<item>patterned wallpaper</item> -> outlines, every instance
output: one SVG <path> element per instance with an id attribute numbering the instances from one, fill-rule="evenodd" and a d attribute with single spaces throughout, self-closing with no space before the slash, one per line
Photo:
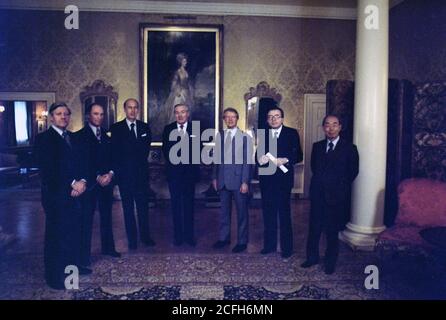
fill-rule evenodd
<path id="1" fill-rule="evenodd" d="M 389 70 L 391 78 L 402 79 L 407 79 L 415 83 L 446 80 L 446 48 L 445 44 L 446 40 L 446 2 L 443 0 L 405 0 L 390 11 L 390 53 Z"/>
<path id="2" fill-rule="evenodd" d="M 65 13 L 52 11 L 28 11 L 0 10 L 0 91 L 55 91 L 57 100 L 66 100 L 73 109 L 71 130 L 78 130 L 82 124 L 81 109 L 79 94 L 83 87 L 98 79 L 104 79 L 113 86 L 119 94 L 118 109 L 118 119 L 123 118 L 122 103 L 128 97 L 139 97 L 139 23 L 169 23 L 162 15 L 127 13 L 112 13 L 80 12 L 80 30 L 68 30 L 64 28 Z M 286 114 L 286 124 L 299 129 L 303 133 L 303 94 L 308 93 L 324 93 L 327 79 L 354 79 L 355 31 L 355 21 L 339 20 L 227 16 L 198 16 L 192 23 L 224 25 L 224 62 L 223 105 L 236 107 L 241 113 L 241 127 L 244 127 L 244 94 L 250 86 L 255 86 L 264 79 L 284 97 L 281 104 Z M 189 23 L 186 19 L 180 23 Z"/>

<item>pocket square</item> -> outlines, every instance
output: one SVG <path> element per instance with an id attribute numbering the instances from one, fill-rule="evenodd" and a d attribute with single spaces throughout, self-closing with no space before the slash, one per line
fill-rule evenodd
<path id="1" fill-rule="evenodd" d="M 147 133 L 145 133 L 140 136 L 143 137 L 147 136 Z"/>

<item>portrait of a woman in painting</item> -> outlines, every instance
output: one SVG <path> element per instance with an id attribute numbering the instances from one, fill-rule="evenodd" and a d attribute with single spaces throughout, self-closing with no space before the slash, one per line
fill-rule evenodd
<path id="1" fill-rule="evenodd" d="M 173 76 L 171 84 L 170 93 L 166 101 L 165 106 L 165 110 L 172 110 L 175 105 L 182 103 L 189 105 L 189 110 L 192 111 L 194 104 L 194 93 L 192 81 L 186 68 L 188 61 L 188 56 L 184 53 L 177 53 L 176 60 L 178 64 L 178 68 L 175 72 Z M 172 111 L 169 119 L 172 123 L 175 119 L 174 115 Z"/>

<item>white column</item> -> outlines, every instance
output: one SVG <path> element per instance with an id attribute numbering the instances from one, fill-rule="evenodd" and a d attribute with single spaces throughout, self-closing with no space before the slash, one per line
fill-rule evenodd
<path id="1" fill-rule="evenodd" d="M 383 224 L 386 170 L 387 122 L 388 76 L 388 42 L 389 0 L 358 0 L 357 40 L 356 55 L 355 84 L 354 129 L 354 142 L 358 148 L 360 159 L 360 167 L 359 174 L 353 184 L 351 221 L 347 225 L 347 229 L 340 233 L 340 238 L 355 249 L 374 250 L 376 236 L 386 228 Z"/>

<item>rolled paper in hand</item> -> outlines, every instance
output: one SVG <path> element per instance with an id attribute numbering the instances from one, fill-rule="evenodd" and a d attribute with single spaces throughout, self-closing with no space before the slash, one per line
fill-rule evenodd
<path id="1" fill-rule="evenodd" d="M 272 154 L 268 152 L 266 155 L 271 161 L 277 165 L 277 158 L 275 158 Z M 281 172 L 287 173 L 288 171 L 288 169 L 283 165 L 279 166 L 279 168 L 283 171 Z"/>

